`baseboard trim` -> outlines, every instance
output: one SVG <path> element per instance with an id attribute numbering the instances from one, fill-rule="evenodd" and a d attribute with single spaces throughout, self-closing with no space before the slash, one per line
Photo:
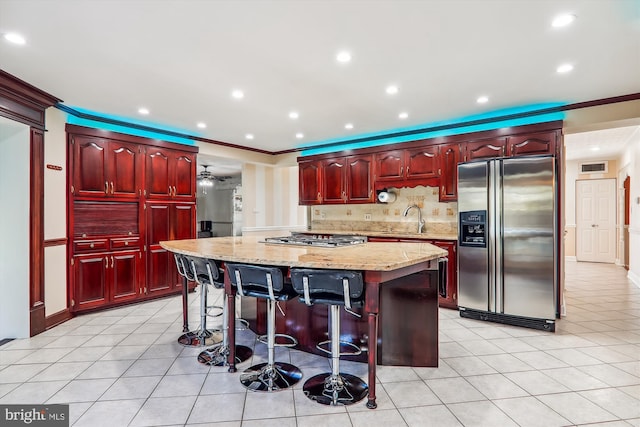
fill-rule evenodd
<path id="1" fill-rule="evenodd" d="M 576 256 L 565 256 L 565 261 L 570 261 L 575 262 L 577 261 Z"/>
<path id="2" fill-rule="evenodd" d="M 69 320 L 73 317 L 69 309 L 66 308 L 45 318 L 45 329 L 49 329 L 60 324 Z"/>

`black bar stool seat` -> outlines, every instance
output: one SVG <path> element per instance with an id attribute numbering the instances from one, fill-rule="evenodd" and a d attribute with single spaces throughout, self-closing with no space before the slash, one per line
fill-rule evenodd
<path id="1" fill-rule="evenodd" d="M 249 390 L 266 392 L 282 390 L 292 386 L 300 380 L 302 376 L 300 369 L 291 364 L 274 360 L 276 334 L 275 329 L 275 306 L 278 301 L 286 301 L 297 296 L 290 283 L 285 282 L 282 269 L 278 267 L 226 263 L 226 268 L 232 284 L 237 287 L 237 292 L 242 296 L 246 296 L 265 299 L 267 304 L 267 338 L 268 362 L 254 365 L 245 370 L 240 377 L 241 383 Z M 289 337 L 296 343 L 294 337 Z M 278 334 L 284 338 L 283 334 Z"/>
<path id="2" fill-rule="evenodd" d="M 217 289 L 224 289 L 224 272 L 215 260 L 197 257 L 186 257 L 189 263 L 189 268 L 197 283 L 205 288 L 210 285 L 214 286 Z M 212 366 L 224 366 L 228 364 L 227 356 L 229 355 L 228 334 L 228 295 L 223 292 L 223 300 L 222 313 L 223 319 L 222 338 L 222 342 L 213 347 L 204 350 L 198 355 L 197 360 L 201 363 Z M 241 363 L 248 359 L 252 356 L 253 352 L 249 347 L 241 345 L 235 345 L 235 357 L 236 363 Z"/>
<path id="3" fill-rule="evenodd" d="M 212 345 L 222 342 L 222 336 L 219 329 L 208 329 L 206 320 L 208 316 L 218 317 L 222 312 L 218 314 L 209 314 L 210 310 L 217 309 L 221 309 L 221 307 L 211 306 L 207 306 L 207 286 L 199 283 L 196 278 L 190 266 L 190 259 L 184 255 L 175 253 L 174 256 L 178 273 L 189 281 L 195 281 L 201 285 L 200 294 L 200 312 L 201 322 L 199 327 L 195 330 L 183 333 L 178 339 L 178 343 L 184 346 L 196 347 Z"/>
<path id="4" fill-rule="evenodd" d="M 308 398 L 322 404 L 329 405 L 350 405 L 363 399 L 368 393 L 368 385 L 361 379 L 351 374 L 340 372 L 340 306 L 344 307 L 346 311 L 354 315 L 360 316 L 351 310 L 357 306 L 362 306 L 364 299 L 364 284 L 361 272 L 353 271 L 321 269 L 292 268 L 291 273 L 292 284 L 299 296 L 301 301 L 308 305 L 319 304 L 329 305 L 331 323 L 330 330 L 330 341 L 332 368 L 331 372 L 319 374 L 307 380 L 303 386 L 303 391 Z M 359 354 L 360 348 L 348 342 L 349 346 L 357 350 L 353 354 Z"/>

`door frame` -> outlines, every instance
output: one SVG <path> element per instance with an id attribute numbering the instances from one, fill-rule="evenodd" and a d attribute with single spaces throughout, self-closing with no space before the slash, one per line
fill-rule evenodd
<path id="1" fill-rule="evenodd" d="M 612 243 L 611 247 L 613 248 L 614 252 L 612 261 L 604 261 L 607 263 L 615 263 L 618 255 L 616 234 L 618 222 L 617 213 L 617 200 L 618 196 L 617 191 L 617 178 L 598 178 L 596 179 L 579 179 L 575 181 L 575 204 L 576 226 L 575 242 L 576 248 L 576 261 L 593 262 L 603 262 L 603 261 L 593 260 L 581 260 L 581 246 L 579 243 L 581 239 L 583 228 L 579 219 L 583 204 L 581 204 L 579 186 L 583 183 L 595 183 L 598 181 L 610 181 L 613 185 L 609 195 L 613 197 L 613 202 L 610 207 L 613 211 L 611 216 L 614 222 L 613 226 L 611 230 L 612 236 L 610 236 Z M 597 239 L 593 244 L 597 246 Z"/>

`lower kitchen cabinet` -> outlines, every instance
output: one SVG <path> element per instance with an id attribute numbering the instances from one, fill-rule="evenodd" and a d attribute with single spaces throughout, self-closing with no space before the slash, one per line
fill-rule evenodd
<path id="1" fill-rule="evenodd" d="M 140 249 L 131 250 L 110 252 L 101 252 L 74 256 L 72 266 L 74 284 L 71 305 L 72 311 L 78 311 L 136 299 L 139 293 L 138 285 L 141 281 L 142 267 L 142 259 Z"/>
<path id="2" fill-rule="evenodd" d="M 445 278 L 446 282 L 444 295 L 440 294 L 438 299 L 440 307 L 458 309 L 457 298 L 458 300 L 457 285 L 457 241 L 453 240 L 412 239 L 391 238 L 377 237 L 368 237 L 368 242 L 424 242 L 432 244 L 448 251 L 447 260 L 448 260 L 446 274 Z"/>

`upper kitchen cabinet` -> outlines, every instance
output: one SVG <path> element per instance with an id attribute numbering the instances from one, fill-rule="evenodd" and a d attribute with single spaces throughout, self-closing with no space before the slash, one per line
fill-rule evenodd
<path id="1" fill-rule="evenodd" d="M 71 190 L 74 195 L 80 197 L 105 197 L 138 198 L 141 192 L 140 186 L 142 149 L 136 144 L 81 135 L 70 135 L 70 141 L 72 153 L 72 167 L 73 173 Z"/>
<path id="2" fill-rule="evenodd" d="M 511 156 L 547 154 L 555 154 L 556 140 L 558 132 L 556 131 L 549 132 L 543 132 L 524 135 L 511 136 L 508 140 L 509 152 L 510 157 Z"/>
<path id="3" fill-rule="evenodd" d="M 195 195 L 196 177 L 196 167 L 195 154 L 175 150 L 156 147 L 148 147 L 146 154 L 146 166 L 145 177 L 146 181 L 145 194 L 147 198 L 158 199 L 192 200 Z"/>
<path id="4" fill-rule="evenodd" d="M 404 150 L 391 150 L 387 151 L 381 152 L 374 154 L 375 164 L 375 181 L 385 181 L 403 179 L 404 177 L 404 160 L 405 162 Z"/>
<path id="5" fill-rule="evenodd" d="M 322 203 L 321 190 L 321 178 L 322 162 L 318 161 L 305 161 L 299 163 L 299 205 L 309 205 L 320 204 Z"/>
<path id="6" fill-rule="evenodd" d="M 448 144 L 440 146 L 439 154 L 440 158 L 440 188 L 439 201 L 457 201 L 457 165 L 460 160 L 460 151 L 459 144 Z"/>
<path id="7" fill-rule="evenodd" d="M 507 155 L 507 147 L 506 138 L 499 138 L 495 139 L 468 142 L 465 144 L 464 157 L 464 161 L 471 161 L 481 159 L 504 157 Z"/>
<path id="8" fill-rule="evenodd" d="M 321 203 L 326 204 L 367 203 L 371 203 L 374 201 L 373 180 L 373 156 L 369 155 L 357 155 L 327 159 L 322 164 L 322 180 Z"/>
<path id="9" fill-rule="evenodd" d="M 437 178 L 439 175 L 438 151 L 439 147 L 435 145 L 431 145 L 418 148 L 405 150 L 405 164 L 406 166 L 405 175 L 407 179 Z"/>

